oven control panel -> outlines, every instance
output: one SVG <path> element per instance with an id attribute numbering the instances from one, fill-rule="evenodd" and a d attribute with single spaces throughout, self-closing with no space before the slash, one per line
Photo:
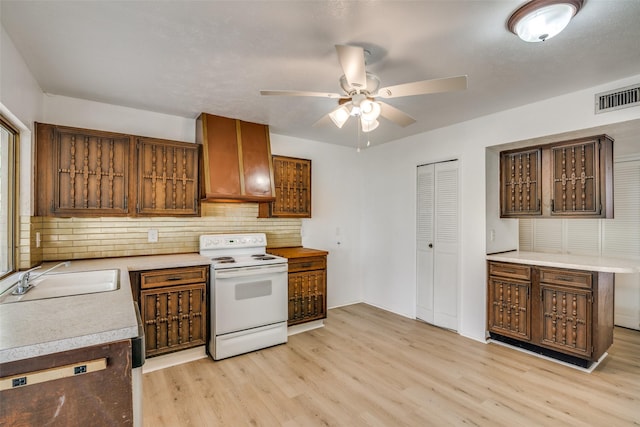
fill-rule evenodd
<path id="1" fill-rule="evenodd" d="M 233 235 L 227 234 L 200 235 L 200 250 L 231 248 L 239 248 L 262 247 L 266 246 L 266 235 L 263 233 L 252 233 L 248 234 L 235 234 Z"/>

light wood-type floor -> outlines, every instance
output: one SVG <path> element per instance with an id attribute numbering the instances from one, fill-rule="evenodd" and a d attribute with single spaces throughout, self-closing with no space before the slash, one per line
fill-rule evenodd
<path id="1" fill-rule="evenodd" d="M 144 375 L 144 426 L 422 426 L 473 425 L 492 426 L 616 426 L 640 425 L 640 332 L 621 328 L 615 328 L 614 342 L 606 359 L 590 374 L 495 344 L 484 344 L 441 329 L 363 304 L 331 309 L 324 328 L 289 337 L 288 344 L 216 362 L 206 358 Z"/>

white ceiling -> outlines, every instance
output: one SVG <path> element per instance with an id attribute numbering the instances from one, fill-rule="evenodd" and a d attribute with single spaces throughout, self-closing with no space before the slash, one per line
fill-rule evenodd
<path id="1" fill-rule="evenodd" d="M 357 129 L 352 120 L 340 130 L 328 122 L 321 126 L 311 126 L 336 105 L 336 100 L 304 97 L 260 97 L 260 89 L 284 89 L 339 93 L 340 68 L 334 44 L 356 44 L 372 51 L 366 68 L 380 77 L 383 86 L 465 74 L 469 76 L 467 91 L 391 99 L 386 101 L 416 118 L 418 123 L 402 128 L 383 119 L 379 128 L 369 134 L 373 145 L 640 73 L 640 0 L 589 0 L 563 33 L 543 43 L 525 43 L 506 30 L 506 19 L 526 0 L 318 1 L 28 1 L 1 0 L 1 22 L 45 92 L 193 118 L 204 112 L 268 124 L 274 133 L 352 146 L 357 143 Z"/>

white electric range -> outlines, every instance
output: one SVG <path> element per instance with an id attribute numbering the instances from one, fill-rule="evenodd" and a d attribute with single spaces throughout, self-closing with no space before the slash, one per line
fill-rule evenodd
<path id="1" fill-rule="evenodd" d="M 218 360 L 267 347 L 287 342 L 288 294 L 287 259 L 266 253 L 267 240 L 265 233 L 253 233 L 249 234 L 216 234 L 200 236 L 200 255 L 211 258 L 211 284 L 209 296 L 210 336 L 207 351 L 214 360 Z"/>

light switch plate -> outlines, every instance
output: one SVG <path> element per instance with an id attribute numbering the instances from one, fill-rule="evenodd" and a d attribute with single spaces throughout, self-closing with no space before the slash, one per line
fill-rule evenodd
<path id="1" fill-rule="evenodd" d="M 149 242 L 153 243 L 158 242 L 158 230 L 156 229 L 149 229 L 148 232 L 148 242 Z"/>

